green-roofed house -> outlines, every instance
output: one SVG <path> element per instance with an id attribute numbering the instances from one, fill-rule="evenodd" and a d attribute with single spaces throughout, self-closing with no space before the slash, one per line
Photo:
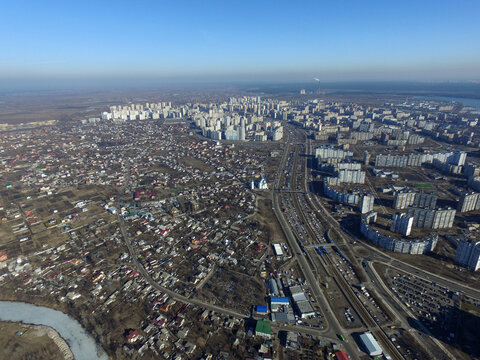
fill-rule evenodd
<path id="1" fill-rule="evenodd" d="M 271 323 L 265 320 L 258 320 L 256 324 L 255 333 L 256 336 L 260 336 L 269 339 L 271 338 Z"/>

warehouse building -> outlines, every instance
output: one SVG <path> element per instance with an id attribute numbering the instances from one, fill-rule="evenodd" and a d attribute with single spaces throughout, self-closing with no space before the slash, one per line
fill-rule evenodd
<path id="1" fill-rule="evenodd" d="M 267 306 L 261 305 L 257 305 L 256 308 L 256 313 L 260 315 L 266 315 L 268 312 Z"/>
<path id="2" fill-rule="evenodd" d="M 312 306 L 309 301 L 300 301 L 295 303 L 299 316 L 303 319 L 303 318 L 307 318 L 315 315 L 315 312 Z"/>
<path id="3" fill-rule="evenodd" d="M 280 307 L 287 306 L 291 305 L 290 304 L 289 299 L 286 297 L 278 297 L 272 296 L 270 299 L 270 307 L 272 312 L 274 312 L 278 311 Z"/>
<path id="4" fill-rule="evenodd" d="M 271 325 L 268 321 L 264 320 L 258 320 L 256 324 L 255 331 L 255 335 L 258 336 L 268 339 L 272 338 L 271 337 Z"/>
<path id="5" fill-rule="evenodd" d="M 280 244 L 276 243 L 274 245 L 273 243 L 273 248 L 275 255 L 277 259 L 278 260 L 282 260 L 284 257 L 284 253 Z"/>
<path id="6" fill-rule="evenodd" d="M 271 313 L 271 318 L 272 322 L 294 323 L 295 323 L 295 318 L 291 310 L 288 312 L 275 312 Z"/>
<path id="7" fill-rule="evenodd" d="M 349 358 L 346 353 L 342 350 L 338 351 L 336 351 L 335 354 L 337 360 L 349 360 Z"/>
<path id="8" fill-rule="evenodd" d="M 366 352 L 371 356 L 377 356 L 382 355 L 383 351 L 376 340 L 370 332 L 366 332 L 362 334 L 359 337 Z"/>
<path id="9" fill-rule="evenodd" d="M 315 312 L 309 301 L 307 299 L 304 292 L 300 286 L 290 286 L 289 290 L 291 294 L 293 302 L 294 302 L 296 311 L 301 318 L 306 318 L 315 315 Z"/>
<path id="10" fill-rule="evenodd" d="M 279 291 L 277 283 L 274 278 L 270 278 L 267 282 L 268 295 L 273 296 L 279 296 Z"/>

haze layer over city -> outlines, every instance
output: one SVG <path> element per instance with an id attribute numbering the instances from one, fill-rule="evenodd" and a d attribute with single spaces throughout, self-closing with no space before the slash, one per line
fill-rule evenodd
<path id="1" fill-rule="evenodd" d="M 241 2 L 148 1 L 22 2 L 3 3 L 0 18 L 0 320 L 2 359 L 279 359 L 480 359 L 477 331 L 480 327 L 480 92 L 479 3 L 474 1 L 332 2 L 245 1 Z"/>

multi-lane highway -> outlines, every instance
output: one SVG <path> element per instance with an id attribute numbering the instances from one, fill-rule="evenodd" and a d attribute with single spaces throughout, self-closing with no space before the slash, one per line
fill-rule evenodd
<path id="1" fill-rule="evenodd" d="M 373 261 L 375 257 L 383 260 L 390 265 L 402 269 L 408 273 L 414 273 L 420 277 L 431 278 L 420 269 L 400 261 L 365 243 L 349 232 L 342 228 L 336 220 L 323 206 L 314 194 L 312 187 L 308 185 L 307 179 L 305 179 L 305 188 L 307 192 L 307 198 L 311 207 L 315 209 L 321 215 L 325 225 L 336 233 L 342 242 L 343 245 L 348 247 L 352 250 L 351 244 L 357 242 L 369 249 L 374 256 L 370 256 L 367 260 Z M 392 357 L 399 358 L 403 358 L 392 343 L 384 330 L 378 324 L 371 322 L 371 317 L 352 292 L 350 286 L 345 282 L 342 287 L 346 291 L 346 295 L 350 301 L 356 303 L 355 308 L 361 315 L 369 329 L 373 328 L 372 332 L 388 351 Z M 422 345 L 426 351 L 438 358 L 454 358 L 448 350 L 436 339 L 430 338 L 430 340 L 424 341 Z M 380 294 L 384 293 L 385 287 L 378 276 L 373 276 L 369 273 L 361 269 L 370 281 L 372 280 L 371 286 Z M 405 328 L 409 328 L 406 321 L 398 311 L 393 310 L 392 306 L 388 305 L 389 311 L 393 313 Z M 453 283 L 447 279 L 430 274 L 432 278 L 437 280 L 439 284 L 453 285 Z M 460 285 L 459 287 L 464 293 L 473 294 L 480 293 L 476 289 L 465 287 Z M 312 154 L 312 149 L 311 142 L 307 139 L 306 144 L 307 156 Z M 337 281 L 344 282 L 343 276 L 336 276 Z M 388 304 L 388 300 L 391 296 L 382 299 Z M 357 259 L 348 259 L 354 263 L 357 262 Z"/>
<path id="2" fill-rule="evenodd" d="M 403 359 L 402 355 L 390 340 L 386 332 L 373 318 L 354 292 L 350 283 L 346 281 L 329 256 L 319 258 L 311 256 L 309 249 L 324 243 L 325 240 L 321 234 L 330 229 L 336 232 L 343 246 L 350 246 L 355 240 L 367 248 L 370 254 L 368 260 L 382 262 L 408 272 L 446 284 L 451 288 L 458 289 L 474 297 L 480 297 L 480 291 L 453 283 L 447 279 L 423 271 L 411 265 L 401 262 L 371 246 L 359 241 L 351 233 L 345 233 L 338 223 L 311 191 L 311 180 L 307 165 L 308 156 L 312 153 L 312 143 L 307 139 L 299 141 L 303 134 L 297 131 L 292 142 L 288 137 L 276 176 L 273 193 L 273 208 L 295 259 L 316 300 L 324 313 L 325 329 L 317 329 L 299 326 L 273 324 L 272 330 L 290 330 L 318 336 L 334 341 L 338 334 L 347 334 L 351 332 L 343 328 L 320 286 L 319 265 L 333 278 L 346 300 L 355 309 L 363 325 L 363 330 L 371 331 L 377 339 L 384 350 L 395 359 Z M 154 280 L 138 260 L 137 255 L 126 230 L 123 218 L 119 214 L 118 219 L 124 240 L 132 259 L 134 266 L 144 279 L 156 289 L 167 294 L 174 300 L 211 310 L 223 315 L 244 318 L 246 314 L 197 299 L 184 296 L 162 286 Z M 351 338 L 343 343 L 345 349 L 351 356 L 358 357 L 360 351 Z M 369 279 L 374 277 L 379 284 L 378 278 L 369 273 L 364 273 Z M 322 222 L 318 222 L 315 214 L 320 214 Z M 346 259 L 357 264 L 358 259 Z M 389 311 L 399 314 L 389 306 Z M 384 289 L 379 289 L 381 295 Z"/>
<path id="3" fill-rule="evenodd" d="M 289 152 L 290 145 L 288 143 L 278 171 L 276 185 L 274 189 L 273 200 L 273 208 L 280 224 L 285 234 L 287 241 L 304 277 L 310 285 L 313 295 L 324 311 L 325 318 L 328 325 L 328 330 L 327 334 L 334 338 L 337 334 L 341 334 L 344 330 L 336 318 L 329 304 L 319 286 L 319 280 L 314 275 L 310 265 L 290 227 L 282 213 L 279 201 L 280 194 L 277 187 L 279 185 Z M 351 342 L 345 342 L 344 344 L 347 351 L 351 354 L 357 354 L 358 352 L 357 348 Z M 290 178 L 295 180 L 295 174 Z M 294 184 L 289 185 L 294 189 Z"/>
<path id="4" fill-rule="evenodd" d="M 132 260 L 133 265 L 146 282 L 159 291 L 167 294 L 173 299 L 183 303 L 197 306 L 201 308 L 207 309 L 226 316 L 230 316 L 242 319 L 247 317 L 248 314 L 243 314 L 237 311 L 194 298 L 181 295 L 172 290 L 162 286 L 152 278 L 148 272 L 140 262 L 139 262 L 137 254 L 127 231 L 123 217 L 119 213 L 117 217 L 121 233 Z M 317 336 L 333 341 L 337 340 L 335 329 L 333 332 L 328 329 L 318 329 L 300 326 L 285 325 L 272 324 L 272 330 L 277 331 L 292 331 Z M 128 186 L 130 175 L 129 165 L 125 166 L 126 177 L 127 181 L 125 186 Z M 282 160 L 283 167 L 284 165 L 288 149 L 288 145 Z M 119 194 L 123 194 L 125 189 L 123 187 L 119 192 Z M 117 203 L 119 209 L 121 204 Z M 311 277 L 313 282 L 315 277 Z M 280 181 L 278 177 L 276 181 Z"/>
<path id="5" fill-rule="evenodd" d="M 311 146 L 307 139 L 303 145 L 294 145 L 293 160 L 289 169 L 290 179 L 290 189 L 295 190 L 289 194 L 291 196 L 296 214 L 302 225 L 302 232 L 308 236 L 295 237 L 289 227 L 279 206 L 279 196 L 285 196 L 285 194 L 280 192 L 277 187 L 274 192 L 274 209 L 278 219 L 285 233 L 290 246 L 298 261 L 302 272 L 312 288 L 314 295 L 325 310 L 326 308 L 326 317 L 332 330 L 338 333 L 344 333 L 345 331 L 340 324 L 318 284 L 320 279 L 316 278 L 312 270 L 316 265 L 314 261 L 309 257 L 309 253 L 303 251 L 305 246 L 318 243 L 318 236 L 311 226 L 311 223 L 304 214 L 304 206 L 300 203 L 308 201 L 305 193 L 308 193 L 307 166 L 307 156 Z M 366 330 L 370 330 L 375 336 L 385 350 L 395 359 L 402 359 L 403 357 L 392 343 L 383 329 L 379 327 L 368 311 L 353 292 L 352 288 L 341 275 L 333 264 L 332 264 L 330 273 L 334 278 L 347 300 L 355 309 L 361 318 Z M 351 344 L 347 344 L 346 349 L 353 355 L 359 351 Z M 298 162 L 299 150 L 303 150 L 303 157 L 304 161 Z M 280 166 L 279 174 L 285 173 L 284 169 Z M 283 158 L 280 165 L 285 166 L 286 162 Z M 287 150 L 283 156 L 287 156 Z M 278 176 L 278 180 L 282 176 Z"/>

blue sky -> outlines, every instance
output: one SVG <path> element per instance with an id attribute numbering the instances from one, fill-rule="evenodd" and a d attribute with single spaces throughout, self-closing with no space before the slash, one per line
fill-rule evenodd
<path id="1" fill-rule="evenodd" d="M 265 0 L 247 1 L 40 1 L 5 0 L 0 3 L 0 79 L 140 78 L 263 79 L 303 80 L 317 76 L 324 80 L 480 80 L 480 1 L 432 1 L 428 0 L 404 1 L 385 0 L 277 1 Z"/>

